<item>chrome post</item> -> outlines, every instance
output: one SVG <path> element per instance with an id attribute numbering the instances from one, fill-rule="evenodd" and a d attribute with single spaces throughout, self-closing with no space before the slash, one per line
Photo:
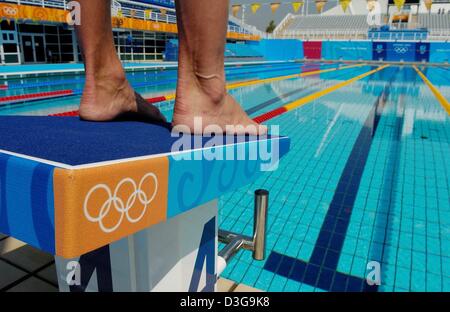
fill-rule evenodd
<path id="1" fill-rule="evenodd" d="M 261 261 L 265 259 L 266 240 L 266 232 L 268 208 L 268 200 L 269 192 L 266 190 L 255 190 L 254 209 L 254 221 L 253 236 L 251 237 L 219 229 L 218 234 L 218 240 L 226 245 L 218 254 L 226 263 L 241 249 L 249 250 L 253 252 L 253 258 L 256 260 Z"/>
<path id="2" fill-rule="evenodd" d="M 254 232 L 253 241 L 254 245 L 253 254 L 253 258 L 256 260 L 265 260 L 266 234 L 267 219 L 268 207 L 268 200 L 269 192 L 266 190 L 255 190 L 254 215 Z"/>

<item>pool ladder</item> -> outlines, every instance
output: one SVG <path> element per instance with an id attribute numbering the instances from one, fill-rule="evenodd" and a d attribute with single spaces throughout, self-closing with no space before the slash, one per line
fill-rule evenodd
<path id="1" fill-rule="evenodd" d="M 218 277 L 224 270 L 229 262 L 237 253 L 241 249 L 249 250 L 253 252 L 253 259 L 260 261 L 265 260 L 266 242 L 266 231 L 268 207 L 268 200 L 269 192 L 266 190 L 256 190 L 254 197 L 254 218 L 253 237 L 243 235 L 219 229 L 218 234 L 219 242 L 226 244 L 226 245 L 223 249 L 219 251 L 217 269 Z"/>

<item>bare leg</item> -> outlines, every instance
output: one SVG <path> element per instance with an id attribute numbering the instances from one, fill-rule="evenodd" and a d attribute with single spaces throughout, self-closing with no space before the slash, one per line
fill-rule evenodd
<path id="1" fill-rule="evenodd" d="M 222 0 L 177 0 L 176 3 L 179 43 L 179 67 L 177 93 L 173 122 L 174 126 L 187 126 L 191 132 L 195 132 L 194 117 L 202 117 L 203 130 L 208 125 L 217 125 L 224 129 L 228 125 L 234 126 L 239 125 L 244 127 L 251 126 L 246 130 L 235 131 L 238 133 L 243 132 L 251 134 L 262 134 L 266 132 L 266 128 L 258 125 L 251 120 L 236 101 L 226 92 L 224 66 L 224 49 L 226 38 L 228 18 L 228 1 Z"/>
<path id="2" fill-rule="evenodd" d="M 80 106 L 80 117 L 85 120 L 98 121 L 109 121 L 127 113 L 137 113 L 153 121 L 164 121 L 165 119 L 155 107 L 149 104 L 138 95 L 134 91 L 126 79 L 124 71 L 115 51 L 111 20 L 111 0 L 94 1 L 90 0 L 78 0 L 81 5 L 81 25 L 76 27 L 77 37 L 82 50 L 86 73 L 86 82 Z"/>

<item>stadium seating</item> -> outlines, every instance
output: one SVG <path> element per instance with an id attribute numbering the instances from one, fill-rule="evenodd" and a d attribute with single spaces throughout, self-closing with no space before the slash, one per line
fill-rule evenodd
<path id="1" fill-rule="evenodd" d="M 315 15 L 311 16 L 292 16 L 292 18 L 282 31 L 279 32 L 285 37 L 294 37 L 308 39 L 316 36 L 323 37 L 327 37 L 328 35 L 336 37 L 359 38 L 366 36 L 369 29 L 369 26 L 367 22 L 367 16 L 363 15 L 350 15 L 322 16 Z"/>
<path id="2" fill-rule="evenodd" d="M 293 19 L 295 19 L 291 24 L 291 29 L 311 29 L 322 30 L 343 29 L 348 30 L 349 28 L 358 29 L 368 29 L 367 17 L 363 15 L 356 15 L 352 16 L 348 15 L 343 15 L 339 16 L 298 16 Z"/>
<path id="3" fill-rule="evenodd" d="M 418 17 L 418 23 L 423 27 L 425 27 L 432 31 L 437 30 L 437 31 L 442 30 L 450 30 L 450 14 L 419 14 Z"/>
<path id="4" fill-rule="evenodd" d="M 435 40 L 448 40 L 450 33 L 450 14 L 419 14 L 417 20 L 417 24 L 422 27 L 427 28 L 429 33 L 428 35 L 428 39 Z"/>

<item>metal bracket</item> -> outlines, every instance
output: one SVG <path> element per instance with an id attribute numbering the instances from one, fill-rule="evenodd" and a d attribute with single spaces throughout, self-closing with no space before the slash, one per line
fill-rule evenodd
<path id="1" fill-rule="evenodd" d="M 218 254 L 218 276 L 222 273 L 228 263 L 236 254 L 239 250 L 244 249 L 253 251 L 253 258 L 256 260 L 261 261 L 265 259 L 266 244 L 266 231 L 268 207 L 268 200 L 269 192 L 266 190 L 255 190 L 254 209 L 254 218 L 253 237 L 251 237 L 235 233 L 219 229 L 218 234 L 219 242 L 227 244 Z"/>

